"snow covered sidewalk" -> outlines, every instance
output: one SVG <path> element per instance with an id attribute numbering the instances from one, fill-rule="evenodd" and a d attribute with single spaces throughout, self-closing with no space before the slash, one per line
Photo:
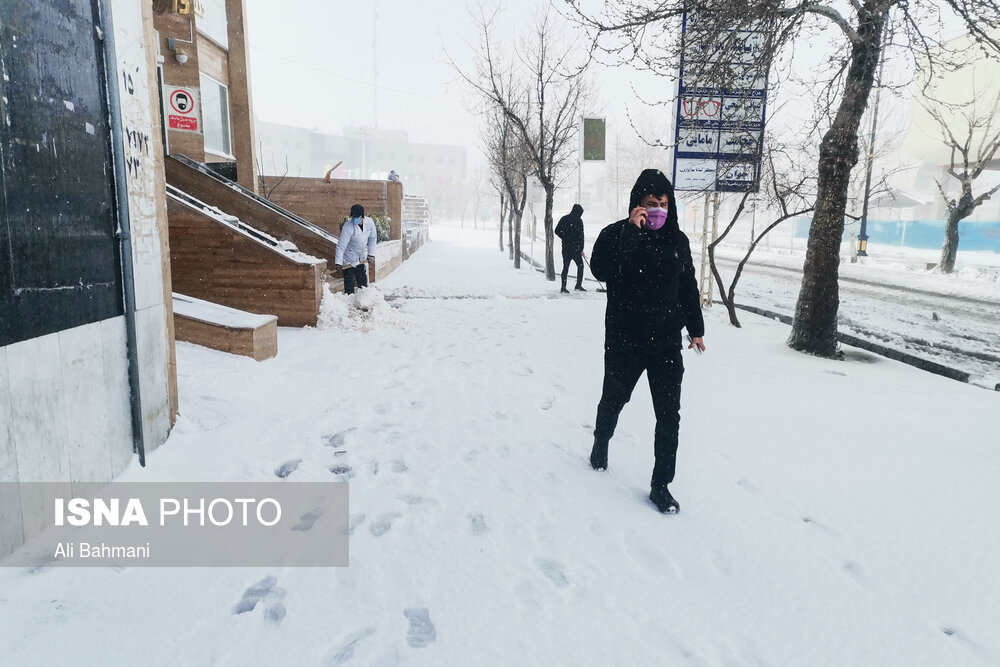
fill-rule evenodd
<path id="1" fill-rule="evenodd" d="M 996 664 L 1000 659 L 1000 520 L 1000 396 L 858 352 L 842 363 L 807 357 L 786 349 L 787 326 L 748 316 L 741 331 L 727 326 L 722 308 L 708 314 L 707 355 L 686 354 L 678 479 L 672 487 L 683 508 L 678 516 L 659 515 L 647 500 L 654 416 L 644 378 L 623 413 L 605 474 L 591 470 L 587 462 L 601 381 L 604 295 L 593 292 L 563 296 L 536 271 L 514 271 L 492 234 L 434 226 L 429 243 L 366 297 L 367 312 L 351 308 L 342 294 L 329 299 L 320 329 L 280 329 L 279 357 L 260 363 L 178 342 L 181 417 L 168 443 L 122 481 L 266 481 L 271 480 L 351 482 L 351 567 L 340 569 L 0 569 L 0 661 L 5 665 L 648 665 L 921 666 Z"/>

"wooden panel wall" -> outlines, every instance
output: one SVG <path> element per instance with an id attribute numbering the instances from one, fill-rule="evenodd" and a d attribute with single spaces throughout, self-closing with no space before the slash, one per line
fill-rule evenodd
<path id="1" fill-rule="evenodd" d="M 238 218 L 243 222 L 280 240 L 291 240 L 301 251 L 327 261 L 327 267 L 335 266 L 336 244 L 304 228 L 297 223 L 238 191 L 168 156 L 165 161 L 167 180 L 171 185 L 202 201 Z"/>
<path id="2" fill-rule="evenodd" d="M 262 176 L 262 180 L 268 190 L 275 187 L 270 199 L 279 205 L 339 236 L 341 220 L 348 215 L 353 204 L 361 204 L 368 214 L 374 212 L 388 214 L 392 220 L 391 240 L 401 240 L 401 214 L 402 184 L 384 181 L 336 179 L 327 184 L 321 179 L 299 178 L 286 178 Z"/>
<path id="3" fill-rule="evenodd" d="M 200 72 L 227 86 L 230 86 L 229 78 L 228 53 L 221 47 L 203 35 L 199 33 L 198 54 Z"/>
<path id="4" fill-rule="evenodd" d="M 238 165 L 238 180 L 243 187 L 258 193 L 256 146 L 250 70 L 248 62 L 248 41 L 246 31 L 246 0 L 225 0 L 228 25 L 228 68 L 230 83 L 230 116 L 232 128 L 232 151 Z"/>
<path id="5" fill-rule="evenodd" d="M 259 362 L 277 355 L 277 323 L 273 320 L 267 324 L 254 328 L 236 328 L 214 323 L 209 323 L 175 313 L 175 327 L 177 339 L 233 354 L 252 357 Z"/>
<path id="6" fill-rule="evenodd" d="M 254 313 L 276 315 L 281 326 L 314 326 L 317 322 L 322 292 L 322 278 L 327 263 L 301 264 L 261 243 L 240 233 L 171 197 L 168 202 L 169 236 L 173 289 L 177 292 Z"/>
<path id="7" fill-rule="evenodd" d="M 200 90 L 199 51 L 199 34 L 194 28 L 194 14 L 184 15 L 174 13 L 158 14 L 153 17 L 154 27 L 159 36 L 159 53 L 164 56 L 163 74 L 164 84 Z M 204 160 L 205 153 L 203 133 L 168 130 L 168 152 L 173 153 L 182 153 L 197 160 Z M 188 54 L 188 61 L 182 65 L 176 61 L 174 52 L 169 50 L 167 44 L 170 37 L 184 41 L 177 44 Z M 194 43 L 188 44 L 189 39 Z"/>

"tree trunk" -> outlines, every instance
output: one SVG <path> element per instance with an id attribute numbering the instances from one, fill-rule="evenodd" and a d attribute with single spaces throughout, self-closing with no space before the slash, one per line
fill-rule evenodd
<path id="1" fill-rule="evenodd" d="M 959 242 L 959 235 L 958 226 L 959 222 L 969 216 L 975 208 L 970 186 L 963 185 L 963 191 L 961 197 L 954 207 L 950 207 L 945 229 L 945 236 L 938 269 L 943 273 L 950 273 L 954 270 Z"/>
<path id="2" fill-rule="evenodd" d="M 499 249 L 502 253 L 504 249 L 504 239 L 503 232 L 504 228 L 505 208 L 506 201 L 504 196 L 501 192 L 500 199 L 499 230 Z"/>
<path id="3" fill-rule="evenodd" d="M 802 282 L 788 345 L 796 350 L 824 357 L 834 357 L 836 353 L 837 316 L 839 305 L 839 252 L 844 229 L 844 222 L 851 171 L 858 159 L 858 128 L 870 94 L 879 57 L 885 15 L 884 11 L 877 14 L 873 12 L 859 23 L 859 39 L 852 49 L 851 60 L 839 109 L 831 127 L 822 140 L 818 165 L 818 188 L 814 215 L 809 235 Z"/>
<path id="4" fill-rule="evenodd" d="M 523 214 L 523 207 L 517 214 L 515 222 L 514 237 L 513 243 L 514 251 L 514 265 L 516 269 L 520 269 L 521 265 L 521 234 Z"/>
<path id="5" fill-rule="evenodd" d="M 954 270 L 959 242 L 958 224 L 959 220 L 957 213 L 957 208 L 950 211 L 946 222 L 944 243 L 943 243 L 939 265 L 939 270 L 943 273 L 950 273 Z"/>
<path id="6" fill-rule="evenodd" d="M 545 243 L 545 278 L 550 281 L 555 281 L 554 244 L 553 206 L 555 184 L 551 181 L 545 181 L 543 185 L 545 192 L 545 210 L 544 221 Z"/>
<path id="7" fill-rule="evenodd" d="M 514 258 L 514 234 L 513 230 L 515 215 L 515 206 L 512 204 L 508 209 L 507 217 L 508 241 L 509 260 Z"/>

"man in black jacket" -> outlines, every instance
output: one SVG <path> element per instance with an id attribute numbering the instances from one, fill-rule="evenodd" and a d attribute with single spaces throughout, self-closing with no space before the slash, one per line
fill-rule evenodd
<path id="1" fill-rule="evenodd" d="M 591 463 L 595 470 L 607 469 L 608 444 L 615 430 L 619 415 L 643 371 L 647 373 L 656 419 L 654 446 L 655 460 L 652 476 L 650 498 L 662 513 L 679 512 L 679 505 L 666 486 L 674 479 L 679 426 L 680 391 L 684 368 L 681 356 L 681 329 L 686 327 L 691 340 L 689 347 L 704 352 L 704 326 L 697 283 L 688 238 L 680 231 L 672 185 L 663 173 L 654 169 L 645 169 L 630 192 L 629 217 L 604 228 L 595 243 L 591 259 L 591 269 L 597 279 L 607 284 L 608 294 L 605 322 L 605 369 L 602 397 L 598 406 Z"/>
<path id="2" fill-rule="evenodd" d="M 571 261 L 577 263 L 577 279 L 575 290 L 580 291 L 587 291 L 582 287 L 583 271 L 583 264 L 582 257 L 585 241 L 582 217 L 583 209 L 579 204 L 575 204 L 571 212 L 561 218 L 554 231 L 555 235 L 560 237 L 563 261 L 561 293 L 569 293 L 566 287 L 569 265 Z"/>

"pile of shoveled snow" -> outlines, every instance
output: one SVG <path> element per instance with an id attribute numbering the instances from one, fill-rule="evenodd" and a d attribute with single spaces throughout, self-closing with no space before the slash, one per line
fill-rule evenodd
<path id="1" fill-rule="evenodd" d="M 407 318 L 385 299 L 385 295 L 376 285 L 371 285 L 350 295 L 332 292 L 329 287 L 325 285 L 318 321 L 317 328 L 323 330 L 332 329 L 367 332 L 379 327 L 404 328 L 407 324 Z"/>

